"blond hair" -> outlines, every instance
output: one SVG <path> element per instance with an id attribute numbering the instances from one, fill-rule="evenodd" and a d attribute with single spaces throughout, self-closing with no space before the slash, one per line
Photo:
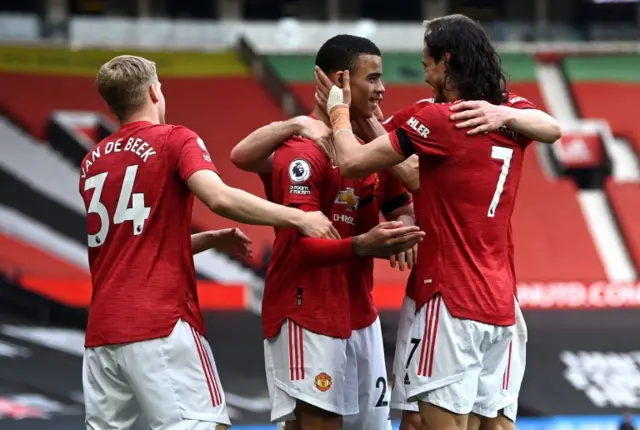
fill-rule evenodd
<path id="1" fill-rule="evenodd" d="M 149 86 L 157 81 L 156 63 L 142 57 L 127 55 L 121 55 L 110 60 L 101 67 L 96 77 L 96 85 L 100 94 L 114 114 L 120 119 L 125 119 L 145 104 Z"/>

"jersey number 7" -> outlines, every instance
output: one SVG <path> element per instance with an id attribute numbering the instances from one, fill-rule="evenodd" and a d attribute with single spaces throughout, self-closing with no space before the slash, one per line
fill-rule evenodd
<path id="1" fill-rule="evenodd" d="M 497 146 L 493 146 L 491 156 L 492 159 L 502 160 L 503 163 L 494 194 L 488 210 L 487 217 L 495 217 L 495 212 L 499 203 L 502 192 L 503 192 L 505 183 L 509 172 L 511 159 L 513 154 L 513 149 Z"/>
<path id="2" fill-rule="evenodd" d="M 143 193 L 132 193 L 133 187 L 136 177 L 138 165 L 130 165 L 126 169 L 113 219 L 113 224 L 119 224 L 129 221 L 133 221 L 133 235 L 138 235 L 142 233 L 144 227 L 144 223 L 149 216 L 151 208 L 145 206 Z M 98 247 L 104 244 L 109 231 L 111 220 L 107 209 L 101 201 L 102 192 L 109 172 L 104 172 L 89 178 L 85 181 L 84 192 L 95 189 L 87 210 L 88 214 L 96 214 L 100 217 L 101 225 L 99 231 L 95 234 L 88 234 L 88 247 Z"/>

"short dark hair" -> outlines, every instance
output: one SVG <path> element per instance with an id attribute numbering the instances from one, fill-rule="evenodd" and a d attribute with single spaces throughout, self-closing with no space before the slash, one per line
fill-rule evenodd
<path id="1" fill-rule="evenodd" d="M 375 43 L 368 39 L 357 36 L 345 34 L 341 34 L 331 38 L 324 43 L 317 53 L 315 61 L 315 65 L 319 67 L 327 74 L 345 70 L 353 72 L 358 56 L 363 55 L 370 55 L 381 56 L 381 52 Z"/>
<path id="2" fill-rule="evenodd" d="M 426 26 L 424 41 L 429 50 L 429 54 L 437 62 L 444 58 L 445 53 L 449 53 L 450 57 L 446 64 L 446 76 L 459 92 L 461 97 L 468 100 L 486 100 L 494 104 L 500 104 L 506 101 L 508 97 L 506 77 L 501 67 L 501 59 L 484 30 L 478 23 L 463 15 L 455 14 L 438 18 L 425 22 Z"/>

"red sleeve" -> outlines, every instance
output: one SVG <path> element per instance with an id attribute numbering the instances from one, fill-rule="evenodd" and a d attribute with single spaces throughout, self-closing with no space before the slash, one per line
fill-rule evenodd
<path id="1" fill-rule="evenodd" d="M 175 168 L 181 179 L 186 182 L 192 174 L 200 170 L 209 170 L 218 173 L 204 142 L 196 133 L 186 127 L 176 126 L 169 132 L 166 143 L 169 154 L 175 164 Z"/>
<path id="2" fill-rule="evenodd" d="M 506 103 L 507 106 L 512 107 L 518 109 L 536 109 L 536 106 L 526 98 L 518 96 L 512 93 L 509 93 L 509 97 Z"/>
<path id="3" fill-rule="evenodd" d="M 273 174 L 277 184 L 282 188 L 284 205 L 309 205 L 317 211 L 321 203 L 319 198 L 329 164 L 324 154 L 311 141 L 306 144 L 296 142 L 295 146 L 285 144 L 277 149 L 274 156 Z"/>
<path id="4" fill-rule="evenodd" d="M 351 237 L 338 240 L 315 238 L 298 235 L 298 239 L 296 243 L 296 250 L 300 253 L 302 260 L 318 266 L 330 266 L 342 264 L 350 258 L 354 256 Z M 317 210 L 317 206 L 313 205 L 303 204 L 297 207 L 305 211 L 312 211 Z"/>
<path id="5" fill-rule="evenodd" d="M 398 153 L 408 157 L 414 153 L 418 152 L 425 155 L 432 156 L 448 156 L 448 150 L 447 144 L 448 138 L 442 131 L 442 124 L 449 122 L 439 110 L 440 105 L 430 105 L 425 107 L 413 115 L 404 122 L 401 127 L 389 134 L 391 144 Z"/>
<path id="6" fill-rule="evenodd" d="M 310 262 L 318 266 L 329 266 L 342 264 L 346 262 L 354 255 L 351 237 L 338 240 L 325 239 L 306 237 L 301 237 L 297 244 L 299 253 L 304 261 Z"/>
<path id="7" fill-rule="evenodd" d="M 395 209 L 409 205 L 412 201 L 411 195 L 401 183 L 388 171 L 384 170 L 378 174 L 378 185 L 381 189 L 380 198 L 380 211 L 385 215 L 394 211 Z"/>

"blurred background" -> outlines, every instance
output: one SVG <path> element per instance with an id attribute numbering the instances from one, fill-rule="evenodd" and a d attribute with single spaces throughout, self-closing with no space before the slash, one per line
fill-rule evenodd
<path id="1" fill-rule="evenodd" d="M 635 1 L 577 0 L 209 0 L 1 0 L 0 5 L 0 429 L 80 430 L 83 426 L 81 360 L 90 288 L 86 255 L 85 211 L 77 189 L 80 160 L 94 144 L 117 127 L 92 84 L 101 64 L 121 53 L 141 54 L 157 62 L 167 101 L 167 121 L 191 127 L 203 137 L 225 181 L 263 196 L 258 178 L 233 167 L 228 154 L 237 141 L 259 126 L 309 111 L 313 102 L 312 70 L 315 52 L 325 40 L 341 32 L 373 39 L 382 49 L 387 92 L 382 107 L 386 115 L 432 94 L 423 82 L 421 62 L 422 20 L 450 13 L 464 13 L 480 21 L 499 46 L 511 91 L 530 100 L 563 123 L 564 138 L 551 147 L 534 146 L 528 151 L 514 222 L 519 293 L 529 329 L 528 367 L 521 394 L 519 429 L 629 429 L 640 404 L 640 190 L 638 101 L 640 97 L 640 3 Z M 201 302 L 232 418 L 238 428 L 267 429 L 269 404 L 264 377 L 259 310 L 272 233 L 268 228 L 242 227 L 255 240 L 256 257 L 242 262 L 210 250 L 196 257 Z M 389 365 L 392 360 L 399 308 L 407 275 L 380 263 L 376 268 L 375 300 L 381 312 Z M 198 202 L 194 206 L 193 231 L 201 231 L 234 225 L 210 213 Z"/>

